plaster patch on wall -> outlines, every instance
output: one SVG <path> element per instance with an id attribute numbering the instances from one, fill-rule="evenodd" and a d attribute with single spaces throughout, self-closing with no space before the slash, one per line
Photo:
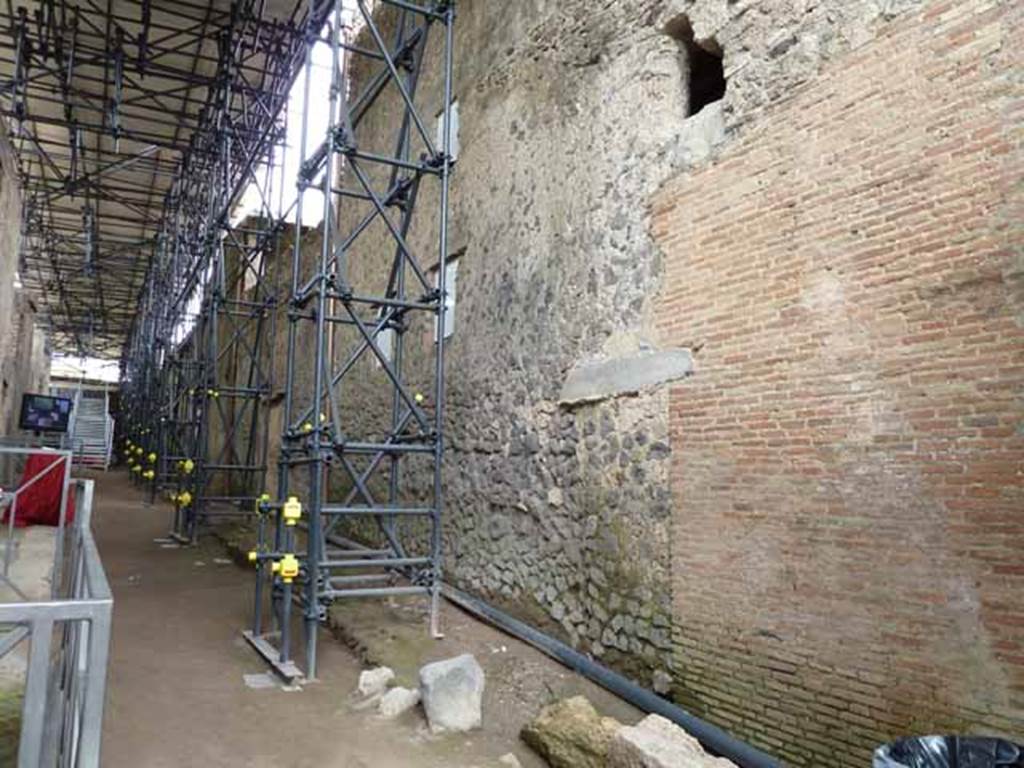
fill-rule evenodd
<path id="1" fill-rule="evenodd" d="M 690 350 L 685 348 L 662 350 L 643 350 L 611 358 L 585 361 L 577 364 L 571 369 L 563 385 L 559 399 L 560 405 L 569 406 L 624 395 L 632 394 L 687 377 L 693 373 L 693 360 Z"/>

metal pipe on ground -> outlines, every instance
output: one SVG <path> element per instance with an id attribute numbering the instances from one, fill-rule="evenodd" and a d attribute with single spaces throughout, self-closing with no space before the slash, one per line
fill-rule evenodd
<path id="1" fill-rule="evenodd" d="M 700 741 L 707 749 L 734 762 L 742 768 L 782 768 L 782 762 L 734 737 L 722 729 L 703 720 L 602 665 L 558 640 L 549 636 L 475 597 L 445 583 L 444 595 L 461 608 L 534 647 L 646 712 L 658 714 L 674 722 Z"/>
<path id="2" fill-rule="evenodd" d="M 623 676 L 601 665 L 575 649 L 473 596 L 446 583 L 442 585 L 444 596 L 461 609 L 532 646 L 644 711 L 660 715 L 679 725 L 711 751 L 736 763 L 741 768 L 783 768 L 782 762 L 640 686 Z M 329 534 L 326 540 L 335 545 L 371 551 L 368 547 L 352 539 L 336 534 Z"/>

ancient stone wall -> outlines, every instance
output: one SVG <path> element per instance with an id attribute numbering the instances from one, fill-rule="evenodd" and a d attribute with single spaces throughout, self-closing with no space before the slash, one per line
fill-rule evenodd
<path id="1" fill-rule="evenodd" d="M 646 228 L 646 200 L 683 160 L 686 149 L 678 141 L 686 108 L 681 48 L 651 17 L 657 3 L 473 3 L 460 4 L 456 40 L 456 89 L 461 123 L 460 152 L 452 193 L 450 254 L 459 254 L 455 334 L 446 343 L 447 398 L 445 484 L 446 577 L 635 675 L 646 685 L 667 674 L 670 657 L 668 437 L 665 392 L 624 381 L 629 398 L 600 395 L 561 402 L 566 378 L 578 364 L 654 353 L 652 304 L 660 261 Z M 426 393 L 434 341 L 431 323 L 421 323 L 406 334 L 410 379 Z M 425 188 L 417 205 L 422 213 L 409 239 L 431 265 L 435 229 L 429 214 L 437 198 Z M 384 410 L 388 404 L 376 396 L 374 362 L 365 362 L 365 387 L 345 391 L 362 415 Z M 359 139 L 370 144 L 393 119 L 399 102 L 384 99 L 364 121 Z M 370 250 L 353 253 L 348 266 L 354 285 L 383 273 Z M 437 69 L 426 71 L 417 99 L 430 116 L 441 110 Z"/>
<path id="2" fill-rule="evenodd" d="M 461 120 L 460 155 L 451 202 L 452 254 L 460 254 L 455 336 L 447 342 L 446 548 L 449 577 L 545 627 L 648 684 L 663 683 L 672 668 L 669 546 L 671 509 L 666 389 L 644 378 L 647 358 L 693 345 L 693 339 L 659 339 L 653 318 L 662 267 L 660 252 L 649 235 L 648 200 L 661 183 L 725 145 L 759 110 L 817 71 L 828 57 L 860 45 L 908 4 L 779 3 L 769 13 L 753 4 L 636 2 L 461 3 L 456 38 L 456 92 Z M 725 99 L 690 116 L 687 35 L 693 45 L 720 53 L 729 84 Z M 426 383 L 432 329 L 425 327 L 408 332 L 407 360 Z M 362 415 L 384 410 L 371 360 L 363 372 L 367 386 L 346 392 Z M 363 147 L 393 121 L 399 102 L 394 96 L 377 104 L 359 132 Z M 601 365 L 616 371 L 617 387 L 570 399 L 566 393 Z M 428 115 L 441 109 L 437 68 L 425 73 L 418 99 Z M 348 266 L 353 282 L 382 271 L 374 256 L 355 252 Z M 417 223 L 409 241 L 426 250 L 436 236 L 430 220 Z M 433 200 L 429 194 L 421 196 L 420 210 L 429 211 Z M 356 89 L 372 73 L 355 72 Z"/>
<path id="3" fill-rule="evenodd" d="M 35 308 L 24 289 L 16 287 L 15 278 L 19 254 L 22 204 L 17 164 L 14 153 L 4 126 L 0 123 L 0 435 L 16 435 L 22 394 L 28 391 L 46 392 L 49 374 L 49 353 L 44 332 L 37 324 Z"/>
<path id="4" fill-rule="evenodd" d="M 17 316 L 15 305 L 15 277 L 20 240 L 21 198 L 16 160 L 4 126 L 0 123 L 0 375 L 4 376 L 0 384 L 0 402 L 3 433 L 7 433 L 7 416 L 13 401 L 14 391 L 13 382 L 7 378 L 13 373 L 13 368 L 7 364 L 12 359 L 17 347 L 17 337 L 15 331 Z"/>
<path id="5" fill-rule="evenodd" d="M 871 745 L 908 732 L 976 728 L 1021 732 L 1019 568 L 1007 559 L 1020 530 L 1005 521 L 1020 505 L 1020 267 L 1007 200 L 1020 153 L 1007 128 L 1014 113 L 1007 58 L 1019 47 L 1007 2 L 658 0 L 461 1 L 455 37 L 460 154 L 451 199 L 451 254 L 459 256 L 455 334 L 446 345 L 445 576 L 797 765 L 864 765 Z M 390 408 L 381 368 L 367 357 L 341 394 L 347 429 L 357 431 Z M 382 278 L 393 249 L 379 230 L 347 255 L 342 277 L 357 287 Z M 695 49 L 722 57 L 725 97 L 695 113 L 689 96 Z M 408 329 L 405 349 L 413 387 L 428 393 L 434 328 L 424 321 Z M 381 99 L 358 130 L 361 149 L 373 150 L 401 104 L 393 93 Z M 436 224 L 425 212 L 407 238 L 430 265 Z M 428 116 L 440 111 L 439 71 L 430 67 L 416 97 Z M 427 493 L 427 478 L 412 465 L 412 493 Z M 340 360 L 351 339 L 339 328 L 331 338 Z M 437 199 L 426 189 L 418 209 L 430 212 Z M 356 70 L 354 91 L 373 73 Z"/>
<path id="6" fill-rule="evenodd" d="M 2 393 L 0 397 L 0 435 L 20 435 L 18 425 L 22 396 L 26 392 L 46 393 L 49 385 L 50 353 L 45 332 L 39 325 L 35 308 L 26 291 L 20 288 L 13 291 L 12 306 L 7 314 L 10 323 L 4 355 L 0 359 L 0 377 L 2 381 Z"/>
<path id="7" fill-rule="evenodd" d="M 872 746 L 905 733 L 966 732 L 1024 733 L 1024 572 L 1020 562 L 1024 459 L 1024 264 L 1021 260 L 1021 8 L 998 2 L 932 2 L 878 26 L 874 35 L 787 94 L 775 94 L 711 163 L 678 176 L 656 194 L 653 231 L 664 253 L 664 282 L 658 310 L 661 339 L 695 347 L 695 376 L 669 393 L 673 525 L 671 552 L 674 613 L 679 643 L 674 692 L 681 702 L 797 765 L 867 765 Z M 735 20 L 727 22 L 719 39 L 729 52 Z M 803 37 L 781 56 L 798 56 Z"/>

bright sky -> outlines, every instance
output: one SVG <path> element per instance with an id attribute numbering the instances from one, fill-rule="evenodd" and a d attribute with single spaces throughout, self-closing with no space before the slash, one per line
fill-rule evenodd
<path id="1" fill-rule="evenodd" d="M 306 66 L 302 67 L 289 95 L 286 114 L 286 147 L 275 156 L 270 199 L 274 214 L 278 216 L 291 208 L 296 196 L 295 183 L 302 160 L 303 116 L 305 112 L 306 156 L 310 155 L 324 138 L 329 121 L 329 92 L 331 80 L 332 50 L 327 42 L 319 42 L 312 48 L 308 109 L 305 97 Z M 302 225 L 316 227 L 323 219 L 323 194 L 318 190 L 306 189 L 302 204 Z M 261 194 L 256 184 L 252 183 L 243 195 L 232 215 L 232 222 L 237 223 L 261 209 Z M 353 30 L 361 25 L 361 17 L 353 0 L 343 3 L 342 26 Z M 266 189 L 270 168 L 263 171 L 260 185 Z M 322 37 L 327 38 L 330 33 L 330 23 L 322 31 Z M 289 218 L 294 222 L 294 208 Z M 372 10 L 373 2 L 367 5 Z"/>
<path id="2" fill-rule="evenodd" d="M 50 372 L 51 378 L 60 378 L 76 380 L 81 379 L 97 380 L 114 383 L 119 382 L 119 361 L 87 357 L 82 358 L 55 353 L 52 358 Z"/>

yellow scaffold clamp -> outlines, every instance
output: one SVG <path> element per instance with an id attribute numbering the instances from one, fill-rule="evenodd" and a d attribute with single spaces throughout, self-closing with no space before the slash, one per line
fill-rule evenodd
<path id="1" fill-rule="evenodd" d="M 138 445 L 135 449 L 135 453 L 139 456 L 143 455 L 144 451 L 142 447 Z"/>
<path id="2" fill-rule="evenodd" d="M 155 477 L 155 470 L 150 469 L 143 472 L 143 477 L 148 480 L 153 480 Z"/>
<path id="3" fill-rule="evenodd" d="M 214 398 L 219 398 L 219 391 L 215 389 L 207 389 L 207 395 Z"/>
<path id="4" fill-rule="evenodd" d="M 282 511 L 282 515 L 286 525 L 291 526 L 295 526 L 301 517 L 302 509 L 302 504 L 295 495 L 289 497 L 283 506 Z"/>
<path id="5" fill-rule="evenodd" d="M 290 584 L 299 575 L 299 562 L 294 554 L 289 553 L 282 556 L 280 560 L 274 562 L 272 566 L 272 571 L 280 576 L 283 583 Z"/>
<path id="6" fill-rule="evenodd" d="M 302 426 L 302 432 L 307 433 L 312 432 L 313 426 L 311 422 L 307 421 Z"/>
<path id="7" fill-rule="evenodd" d="M 255 504 L 255 511 L 257 514 L 261 514 L 263 510 L 264 505 L 268 505 L 271 500 L 270 493 L 263 493 L 256 499 Z"/>
<path id="8" fill-rule="evenodd" d="M 191 459 L 186 459 L 182 464 L 182 469 L 185 474 L 191 474 L 195 467 L 195 462 Z"/>
<path id="9" fill-rule="evenodd" d="M 255 564 L 258 562 L 258 553 L 255 549 L 247 553 L 247 558 L 248 562 Z"/>
<path id="10" fill-rule="evenodd" d="M 186 507 L 190 505 L 192 500 L 192 496 L 191 493 L 187 491 L 183 491 L 178 495 L 177 499 L 179 506 Z"/>
<path id="11" fill-rule="evenodd" d="M 157 454 L 154 452 L 150 452 L 147 457 L 150 464 L 156 463 L 157 459 Z"/>
<path id="12" fill-rule="evenodd" d="M 132 472 L 137 473 L 141 473 L 142 469 L 141 465 L 134 465 L 132 468 Z"/>
<path id="13" fill-rule="evenodd" d="M 417 405 L 422 405 L 425 400 L 425 398 L 423 394 L 419 392 L 415 392 L 414 399 Z"/>

